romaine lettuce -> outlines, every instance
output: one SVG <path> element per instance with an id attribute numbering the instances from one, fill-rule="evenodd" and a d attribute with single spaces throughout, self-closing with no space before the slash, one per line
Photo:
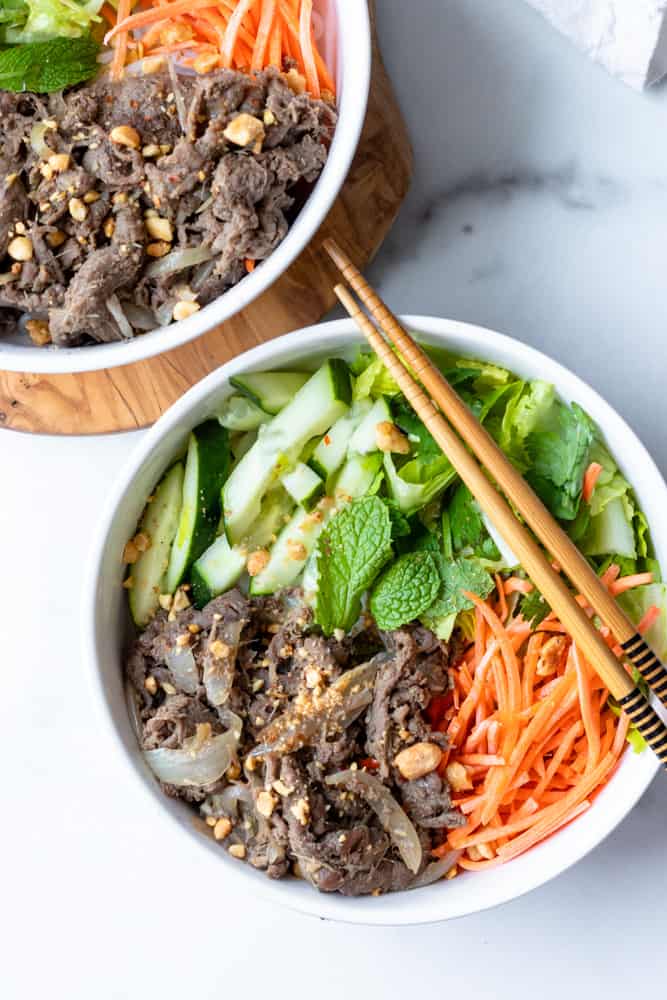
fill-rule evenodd
<path id="1" fill-rule="evenodd" d="M 105 0 L 3 0 L 0 12 L 0 39 L 6 44 L 20 44 L 66 37 L 72 38 L 85 36 L 93 24 L 99 21 L 98 14 Z"/>

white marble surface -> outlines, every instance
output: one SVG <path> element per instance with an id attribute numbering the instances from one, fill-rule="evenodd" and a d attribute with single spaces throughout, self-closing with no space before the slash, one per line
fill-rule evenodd
<path id="1" fill-rule="evenodd" d="M 0 721 L 4 753 L 0 869 L 0 991 L 7 1000 L 48 997 L 54 1000 L 258 996 L 265 990 L 275 997 L 409 997 L 417 984 L 420 994 L 524 999 L 606 995 L 609 999 L 664 988 L 664 930 L 667 920 L 667 782 L 660 775 L 633 813 L 602 846 L 559 880 L 502 909 L 444 925 L 407 930 L 349 928 L 297 916 L 210 883 L 198 854 L 183 860 L 172 828 L 155 830 L 149 808 L 114 758 L 101 751 L 78 647 L 78 607 L 82 575 L 97 513 L 137 435 L 72 441 L 25 437 L 1 434 L 0 595 L 4 621 Z M 417 165 L 414 187 L 389 242 L 371 268 L 371 276 L 397 310 L 447 315 L 493 326 L 553 354 L 597 387 L 629 420 L 667 473 L 664 246 L 667 229 L 667 91 L 636 95 L 588 63 L 519 0 L 379 0 L 382 42 L 413 135 Z"/>

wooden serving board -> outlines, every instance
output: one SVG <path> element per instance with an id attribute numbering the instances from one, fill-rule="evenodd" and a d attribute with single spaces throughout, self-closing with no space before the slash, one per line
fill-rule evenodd
<path id="1" fill-rule="evenodd" d="M 394 220 L 410 185 L 413 158 L 408 135 L 380 54 L 374 24 L 372 81 L 367 115 L 359 149 L 339 198 L 311 243 L 277 283 L 237 315 L 192 342 L 161 355 L 128 366 L 81 374 L 49 375 L 0 371 L 0 426 L 26 432 L 68 435 L 133 430 L 150 425 L 195 383 L 235 355 L 277 336 L 316 322 L 336 303 L 332 289 L 336 275 L 319 248 L 324 238 L 333 237 L 352 254 L 360 268 L 366 265 L 381 245 Z M 374 0 L 370 4 L 374 19 Z"/>

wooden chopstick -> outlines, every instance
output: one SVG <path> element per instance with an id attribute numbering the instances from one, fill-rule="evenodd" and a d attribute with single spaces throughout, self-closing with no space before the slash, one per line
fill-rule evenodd
<path id="1" fill-rule="evenodd" d="M 342 250 L 331 240 L 326 240 L 325 248 L 377 323 L 409 363 L 442 412 L 485 467 L 491 471 L 497 483 L 548 551 L 560 564 L 574 585 L 609 628 L 627 657 L 639 671 L 661 702 L 667 707 L 667 670 L 590 566 L 588 562 L 489 434 L 449 384 L 442 374 L 404 329 Z"/>
<path id="2" fill-rule="evenodd" d="M 338 284 L 335 289 L 336 294 L 394 378 L 402 391 L 487 515 L 520 559 L 527 573 L 556 613 L 612 694 L 619 702 L 667 769 L 667 727 L 648 704 L 628 674 L 574 598 L 563 578 L 555 572 L 537 543 L 514 515 L 506 500 L 497 491 L 461 440 L 359 306 L 346 287 Z M 409 334 L 405 333 L 405 363 L 412 365 Z"/>

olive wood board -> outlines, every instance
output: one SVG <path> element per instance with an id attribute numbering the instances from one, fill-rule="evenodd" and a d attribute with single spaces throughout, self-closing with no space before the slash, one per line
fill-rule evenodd
<path id="1" fill-rule="evenodd" d="M 336 304 L 333 288 L 335 274 L 320 248 L 324 238 L 333 237 L 349 251 L 362 269 L 380 248 L 406 195 L 412 174 L 412 153 L 405 125 L 380 54 L 374 23 L 372 80 L 367 114 L 359 148 L 339 198 L 310 244 L 274 285 L 242 311 L 205 334 L 180 347 L 132 365 L 91 372 L 57 375 L 0 371 L 0 427 L 32 433 L 79 435 L 134 430 L 149 426 L 195 383 L 236 355 L 277 336 L 319 321 Z M 374 1 L 370 8 L 374 19 Z"/>

